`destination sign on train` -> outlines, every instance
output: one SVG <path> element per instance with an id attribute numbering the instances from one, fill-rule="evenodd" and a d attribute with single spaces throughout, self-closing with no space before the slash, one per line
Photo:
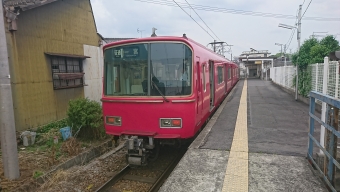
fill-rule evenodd
<path id="1" fill-rule="evenodd" d="M 114 57 L 117 58 L 129 58 L 138 57 L 139 55 L 139 47 L 124 47 L 126 48 L 116 49 L 114 51 Z"/>

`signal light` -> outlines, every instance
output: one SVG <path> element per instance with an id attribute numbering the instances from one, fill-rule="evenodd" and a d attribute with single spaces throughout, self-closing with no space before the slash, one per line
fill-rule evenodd
<path id="1" fill-rule="evenodd" d="M 181 120 L 179 119 L 173 119 L 172 122 L 172 126 L 180 127 L 181 125 Z"/>
<path id="2" fill-rule="evenodd" d="M 160 121 L 160 128 L 182 128 L 182 119 L 178 118 L 161 118 Z"/>
<path id="3" fill-rule="evenodd" d="M 114 117 L 106 117 L 106 123 L 110 124 L 114 124 Z"/>
<path id="4" fill-rule="evenodd" d="M 121 122 L 121 117 L 115 116 L 106 116 L 106 124 L 114 125 L 119 126 L 121 126 L 122 120 Z"/>

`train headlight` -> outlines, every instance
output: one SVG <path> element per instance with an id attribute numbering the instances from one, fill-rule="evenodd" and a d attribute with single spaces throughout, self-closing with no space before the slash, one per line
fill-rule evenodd
<path id="1" fill-rule="evenodd" d="M 121 126 L 122 122 L 121 117 L 117 116 L 106 116 L 106 124 L 115 125 L 117 126 Z"/>
<path id="2" fill-rule="evenodd" d="M 182 119 L 178 118 L 161 118 L 160 121 L 160 128 L 182 128 Z"/>

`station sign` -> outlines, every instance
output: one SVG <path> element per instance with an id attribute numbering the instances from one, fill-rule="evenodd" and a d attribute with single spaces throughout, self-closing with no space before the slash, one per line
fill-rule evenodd
<path id="1" fill-rule="evenodd" d="M 259 61 L 255 61 L 255 64 L 262 64 L 262 60 L 257 60 Z"/>

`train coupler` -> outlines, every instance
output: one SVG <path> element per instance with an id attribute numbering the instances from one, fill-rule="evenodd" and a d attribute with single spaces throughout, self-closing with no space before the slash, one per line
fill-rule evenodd
<path id="1" fill-rule="evenodd" d="M 152 150 L 154 147 L 153 139 L 154 138 L 150 137 L 147 139 L 140 138 L 137 136 L 130 136 L 132 137 L 128 138 L 127 145 L 128 154 L 127 155 L 127 160 L 128 164 L 132 165 L 136 165 L 141 166 L 147 165 L 147 161 L 149 154 L 149 150 Z"/>

